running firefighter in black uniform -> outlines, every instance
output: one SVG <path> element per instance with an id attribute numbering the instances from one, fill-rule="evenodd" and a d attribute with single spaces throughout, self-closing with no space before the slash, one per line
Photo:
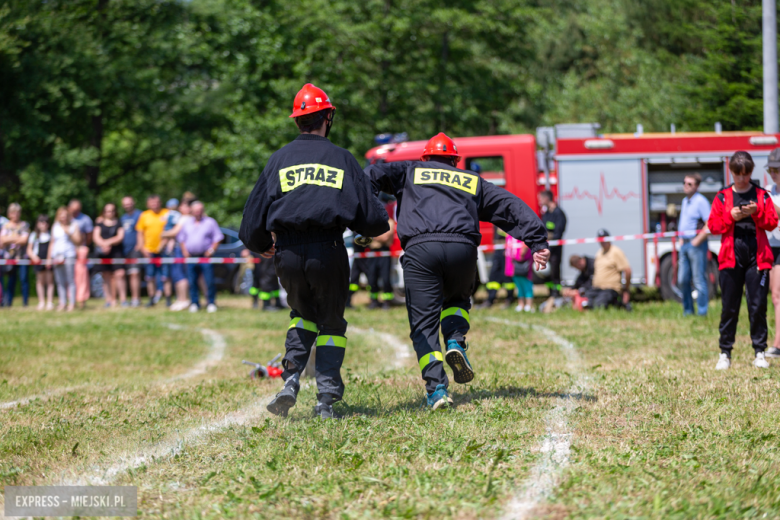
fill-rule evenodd
<path id="1" fill-rule="evenodd" d="M 405 254 L 401 257 L 412 341 L 418 358 L 427 393 L 427 405 L 433 409 L 452 404 L 447 390 L 449 382 L 443 366 L 444 358 L 452 369 L 456 383 L 467 383 L 473 379 L 474 373 L 466 355 L 468 347 L 465 337 L 470 327 L 470 299 L 476 271 L 477 247 L 480 243 L 479 220 L 491 222 L 531 247 L 537 267 L 545 265 L 549 255 L 545 229 L 537 215 L 519 198 L 470 172 L 455 167 L 460 158 L 452 140 L 441 132 L 429 141 L 424 150 L 422 160 L 376 164 L 366 168 L 375 190 L 394 194 L 398 199 L 397 229 Z M 439 325 L 447 345 L 446 355 L 442 356 L 439 340 Z"/>
<path id="2" fill-rule="evenodd" d="M 239 237 L 250 250 L 273 258 L 276 272 L 285 290 L 291 311 L 283 361 L 285 387 L 268 405 L 268 411 L 286 417 L 289 408 L 295 405 L 300 384 L 299 379 L 308 361 L 311 350 L 316 341 L 316 376 L 318 391 L 315 415 L 326 418 L 333 417 L 332 403 L 342 399 L 345 387 L 340 373 L 347 341 L 344 314 L 349 288 L 349 261 L 342 234 L 347 227 L 368 238 L 388 231 L 388 215 L 372 191 L 371 184 L 355 158 L 347 151 L 332 144 L 327 138 L 335 109 L 324 91 L 308 83 L 296 96 L 293 114 L 301 133 L 296 139 L 271 156 L 245 206 Z"/>

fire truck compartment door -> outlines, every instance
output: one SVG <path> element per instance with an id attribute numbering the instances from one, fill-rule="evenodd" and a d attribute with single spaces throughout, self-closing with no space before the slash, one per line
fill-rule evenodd
<path id="1" fill-rule="evenodd" d="M 604 227 L 612 236 L 644 233 L 644 213 L 641 161 L 637 159 L 603 160 L 587 160 L 559 161 L 559 202 L 568 219 L 564 239 L 573 239 L 595 237 L 598 230 Z M 645 273 L 644 244 L 642 240 L 614 242 L 626 255 L 631 265 L 633 283 L 641 283 Z M 569 244 L 563 247 L 562 278 L 566 283 L 573 283 L 579 273 L 569 265 L 569 257 L 574 254 L 596 257 L 600 244 Z"/>

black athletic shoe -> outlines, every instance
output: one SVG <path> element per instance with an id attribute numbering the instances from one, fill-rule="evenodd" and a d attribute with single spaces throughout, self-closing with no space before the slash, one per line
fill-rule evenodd
<path id="1" fill-rule="evenodd" d="M 377 300 L 373 300 L 373 298 L 368 306 L 368 309 L 372 310 L 381 308 L 381 305 L 379 301 Z"/>
<path id="2" fill-rule="evenodd" d="M 287 380 L 283 388 L 267 406 L 267 410 L 274 415 L 279 415 L 283 417 L 287 417 L 289 409 L 295 405 L 297 401 L 297 397 L 300 387 L 299 381 L 300 375 L 296 373 Z"/>
<path id="3" fill-rule="evenodd" d="M 314 408 L 313 411 L 314 418 L 318 417 L 322 419 L 335 419 L 339 418 L 335 414 L 332 407 L 334 406 L 319 402 Z"/>
<path id="4" fill-rule="evenodd" d="M 447 350 L 445 359 L 453 371 L 454 378 L 456 383 L 463 384 L 470 382 L 474 379 L 474 372 L 466 355 L 467 345 L 464 347 L 457 341 L 452 339 L 447 342 Z"/>

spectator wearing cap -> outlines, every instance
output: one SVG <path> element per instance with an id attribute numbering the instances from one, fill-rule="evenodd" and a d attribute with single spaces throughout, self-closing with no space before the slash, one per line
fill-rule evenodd
<path id="1" fill-rule="evenodd" d="M 697 191 L 701 182 L 701 176 L 697 173 L 692 173 L 685 176 L 683 183 L 684 196 L 678 223 L 678 229 L 682 234 L 682 245 L 679 258 L 678 285 L 682 293 L 683 313 L 686 316 L 694 314 L 694 305 L 692 293 L 694 287 L 697 292 L 697 312 L 699 316 L 706 316 L 708 308 L 709 294 L 707 276 L 707 260 L 708 246 L 707 242 L 708 230 L 706 226 L 710 213 L 710 204 L 706 197 Z"/>
<path id="2" fill-rule="evenodd" d="M 610 306 L 623 307 L 630 311 L 629 298 L 629 292 L 631 280 L 631 270 L 629 262 L 621 249 L 607 241 L 603 241 L 594 261 L 594 273 L 591 287 L 584 292 L 590 308 L 606 308 Z M 610 237 L 609 231 L 602 229 L 597 232 L 598 237 Z"/>
<path id="3" fill-rule="evenodd" d="M 135 202 L 132 196 L 124 196 L 121 202 L 124 213 L 120 218 L 120 222 L 124 231 L 124 236 L 122 245 L 124 257 L 135 259 L 141 256 L 138 244 L 136 226 L 142 212 L 135 207 Z M 131 297 L 130 306 L 135 307 L 140 306 L 140 274 L 141 270 L 138 264 L 127 265 L 126 272 L 128 274 Z"/>
<path id="4" fill-rule="evenodd" d="M 193 218 L 184 223 L 178 237 L 184 258 L 201 256 L 209 258 L 214 254 L 218 245 L 224 238 L 216 221 L 212 218 L 205 215 L 203 202 L 193 201 L 190 206 Z M 207 312 L 216 312 L 217 308 L 215 304 L 216 288 L 214 281 L 213 265 L 209 263 L 200 263 L 196 264 L 187 264 L 187 269 L 191 300 L 190 312 L 197 312 L 200 307 L 200 299 L 198 283 L 198 278 L 202 273 L 207 289 Z"/>
<path id="5" fill-rule="evenodd" d="M 775 314 L 775 334 L 773 346 L 766 351 L 766 358 L 780 358 L 780 229 L 776 228 L 766 232 L 770 247 L 772 252 L 773 262 L 770 272 L 770 285 L 772 301 L 774 306 Z M 780 187 L 777 186 L 780 179 L 780 148 L 776 148 L 770 153 L 767 164 L 765 168 L 772 178 L 772 182 L 763 188 L 769 193 L 776 211 L 780 215 Z"/>
<path id="6" fill-rule="evenodd" d="M 168 211 L 167 218 L 161 237 L 161 253 L 163 258 L 175 258 L 174 250 L 176 243 L 175 238 L 167 238 L 165 232 L 171 230 L 181 218 L 181 214 L 178 210 L 179 202 L 177 198 L 172 198 L 167 201 L 165 206 Z M 157 290 L 166 296 L 166 306 L 171 308 L 172 284 L 172 272 L 174 267 L 176 267 L 177 281 L 181 281 L 184 275 L 180 265 L 172 264 L 162 264 L 162 275 L 158 283 Z"/>
<path id="7" fill-rule="evenodd" d="M 729 169 L 735 182 L 717 193 L 707 225 L 712 233 L 721 235 L 721 246 L 718 259 L 722 300 L 719 347 L 721 352 L 715 368 L 720 371 L 731 367 L 731 355 L 734 344 L 743 292 L 746 296 L 752 343 L 755 354 L 753 365 L 758 368 L 769 368 L 765 353 L 767 345 L 767 298 L 769 287 L 769 272 L 774 260 L 765 231 L 773 231 L 778 225 L 778 216 L 769 193 L 751 182 L 754 163 L 750 154 L 744 151 L 738 151 L 729 159 Z"/>
<path id="8" fill-rule="evenodd" d="M 89 216 L 82 212 L 82 203 L 77 199 L 72 199 L 67 206 L 72 220 L 79 228 L 82 243 L 77 248 L 77 262 L 74 268 L 74 276 L 76 288 L 76 303 L 79 308 L 85 308 L 86 303 L 90 296 L 89 270 L 86 261 L 89 255 L 89 247 L 92 243 L 94 225 L 92 220 Z"/>
<path id="9" fill-rule="evenodd" d="M 166 205 L 170 210 L 169 217 L 162 235 L 164 240 L 168 240 L 165 247 L 167 257 L 178 258 L 183 258 L 182 250 L 176 239 L 184 224 L 192 218 L 190 204 L 183 198 L 181 202 L 174 198 L 169 200 Z M 176 297 L 176 301 L 169 307 L 171 311 L 180 311 L 186 309 L 190 304 L 190 299 L 188 293 L 189 285 L 186 273 L 186 267 L 182 264 L 170 264 L 167 275 L 173 285 Z"/>
<path id="10" fill-rule="evenodd" d="M 152 195 L 147 198 L 147 210 L 141 214 L 136 224 L 137 238 L 137 247 L 143 257 L 154 260 L 162 257 L 162 233 L 167 222 L 168 210 L 161 207 L 161 200 L 159 195 Z M 152 307 L 162 298 L 162 292 L 157 290 L 158 281 L 162 276 L 162 266 L 149 263 L 146 267 L 146 278 L 149 301 L 146 307 Z"/>

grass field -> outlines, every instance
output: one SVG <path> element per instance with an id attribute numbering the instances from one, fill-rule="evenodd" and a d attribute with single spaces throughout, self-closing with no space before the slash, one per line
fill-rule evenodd
<path id="1" fill-rule="evenodd" d="M 450 385 L 457 409 L 431 414 L 420 408 L 424 391 L 414 356 L 400 358 L 389 334 L 411 349 L 404 309 L 387 312 L 350 311 L 346 319 L 361 333 L 348 333 L 345 400 L 336 407 L 345 419 L 330 422 L 310 419 L 316 389 L 306 384 L 288 420 L 267 416 L 263 406 L 280 386 L 280 380 L 250 381 L 241 360 L 267 361 L 281 351 L 289 318 L 284 313 L 264 314 L 249 309 L 247 300 L 224 298 L 221 311 L 211 315 L 139 310 L 46 314 L 16 308 L 0 312 L 0 485 L 34 485 L 84 482 L 138 485 L 140 516 L 156 518 L 501 518 L 521 496 L 535 496 L 529 516 L 557 518 L 780 518 L 780 366 L 761 371 L 752 367 L 744 311 L 732 371 L 715 373 L 718 306 L 707 319 L 683 319 L 676 304 L 640 303 L 632 315 L 616 311 L 527 315 L 499 309 L 472 312 L 471 356 L 477 375 L 473 385 Z M 548 463 L 550 444 L 565 463 Z M 552 474 L 551 487 L 545 492 L 543 480 Z"/>

